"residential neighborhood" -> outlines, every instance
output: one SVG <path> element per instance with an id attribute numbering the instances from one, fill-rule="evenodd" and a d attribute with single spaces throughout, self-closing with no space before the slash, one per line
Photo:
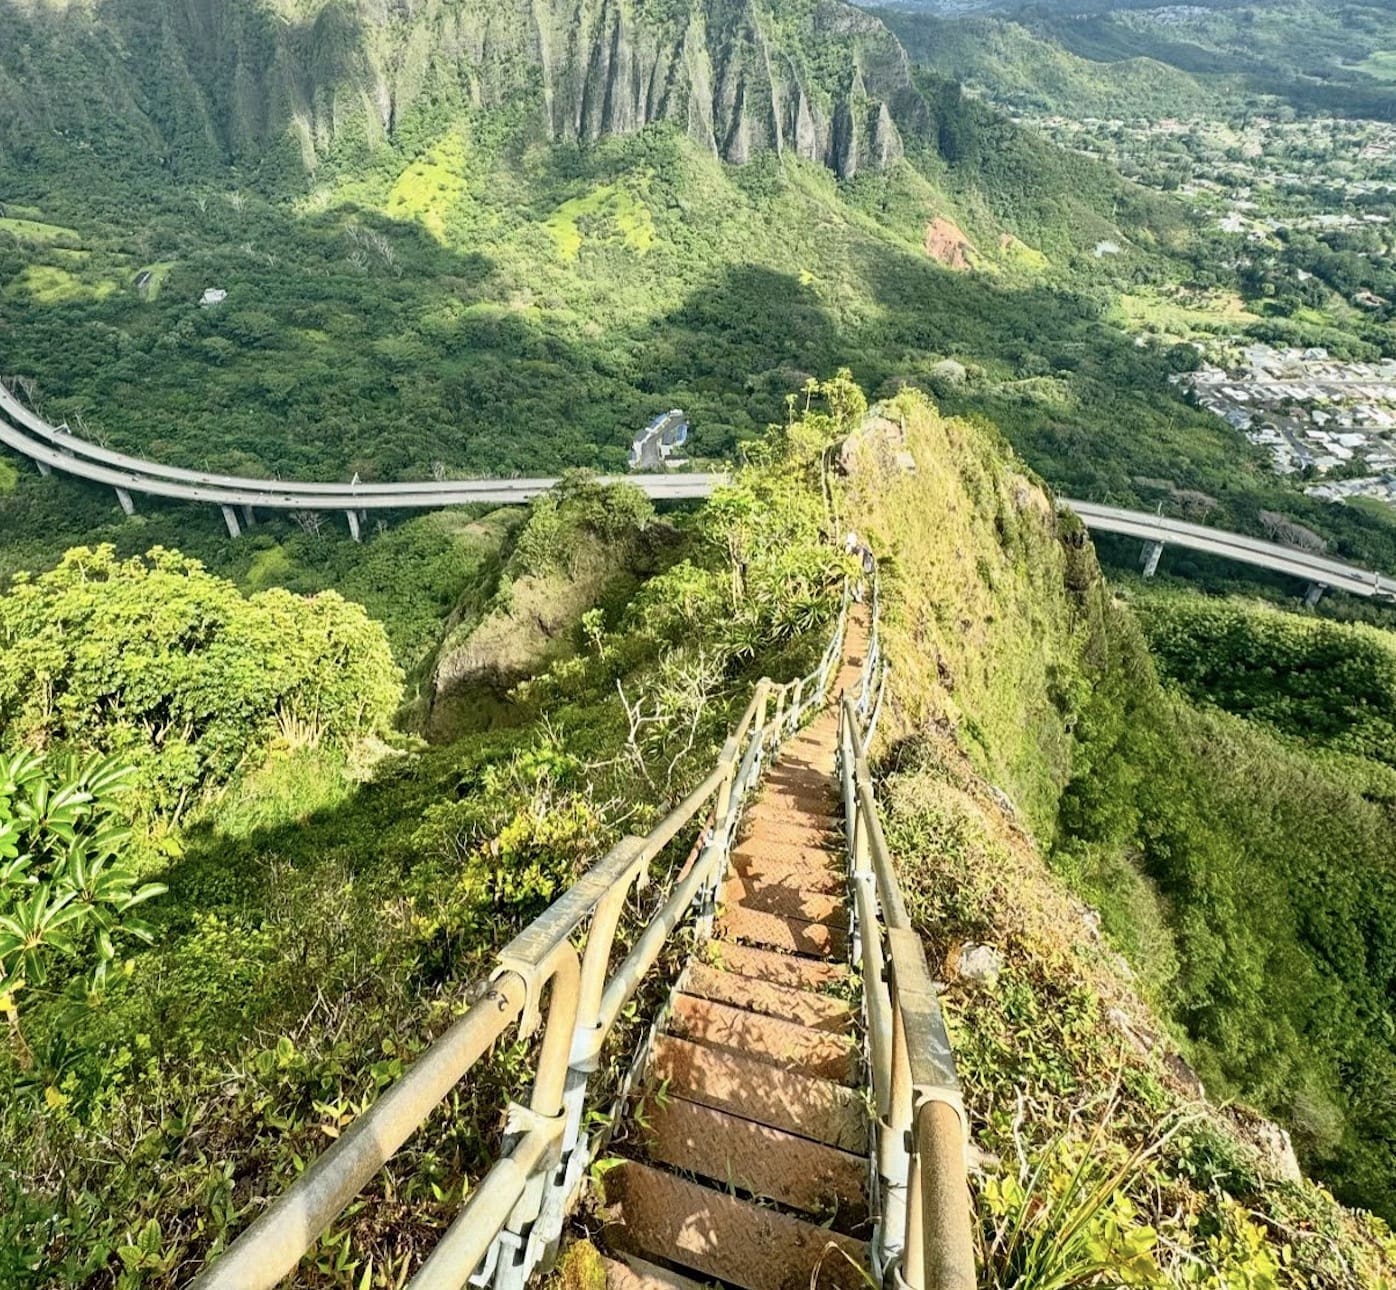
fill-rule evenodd
<path id="1" fill-rule="evenodd" d="M 1250 442 L 1268 451 L 1277 474 L 1323 477 L 1335 473 L 1343 477 L 1307 488 L 1310 494 L 1335 500 L 1361 494 L 1396 500 L 1396 359 L 1373 362 L 1338 361 L 1322 348 L 1276 348 L 1262 343 L 1243 346 L 1226 368 L 1207 362 L 1196 371 L 1173 378 L 1187 387 L 1197 402 L 1245 434 Z"/>

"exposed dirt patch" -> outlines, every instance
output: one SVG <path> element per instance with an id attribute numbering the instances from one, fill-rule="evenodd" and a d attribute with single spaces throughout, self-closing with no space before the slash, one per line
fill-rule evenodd
<path id="1" fill-rule="evenodd" d="M 967 270 L 972 267 L 974 248 L 964 233 L 954 222 L 938 216 L 927 225 L 924 242 L 924 249 L 928 255 L 946 267 L 958 270 Z"/>

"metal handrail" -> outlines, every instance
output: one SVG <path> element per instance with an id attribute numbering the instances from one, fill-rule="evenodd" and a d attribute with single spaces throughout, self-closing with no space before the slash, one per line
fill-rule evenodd
<path id="1" fill-rule="evenodd" d="M 552 1261 L 568 1210 L 577 1200 L 591 1160 L 592 1139 L 582 1130 L 589 1082 L 619 1016 L 679 925 L 692 917 L 697 934 L 707 935 L 744 803 L 773 751 L 827 700 L 843 648 L 850 599 L 846 588 L 835 628 L 817 666 L 807 676 L 779 685 L 763 678 L 709 776 L 644 837 L 625 837 L 504 949 L 469 1009 L 248 1228 L 191 1283 L 191 1290 L 267 1290 L 289 1275 L 320 1236 L 495 1043 L 512 1030 L 521 1039 L 542 1028 L 528 1104 L 509 1104 L 504 1149 L 410 1283 L 411 1290 L 493 1284 L 497 1290 L 520 1290 L 532 1272 Z M 693 859 L 615 969 L 609 963 L 628 894 L 647 880 L 651 861 L 695 819 L 706 823 Z"/>
<path id="2" fill-rule="evenodd" d="M 907 1290 L 973 1290 L 976 1285 L 972 1217 L 967 1181 L 967 1121 L 953 1054 L 920 936 L 912 926 L 880 822 L 874 784 L 865 756 L 882 703 L 887 669 L 880 650 L 878 584 L 873 581 L 870 641 L 856 694 L 845 693 L 840 701 L 839 761 L 853 902 L 852 947 L 862 975 L 864 1017 L 875 1118 L 871 1157 L 876 1225 L 870 1250 L 877 1278 L 885 1285 L 889 1273 Z"/>

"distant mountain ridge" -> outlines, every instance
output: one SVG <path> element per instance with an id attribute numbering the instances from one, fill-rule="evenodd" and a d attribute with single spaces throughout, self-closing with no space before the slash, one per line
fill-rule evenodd
<path id="1" fill-rule="evenodd" d="M 395 133 L 414 112 L 512 108 L 543 140 L 588 142 L 633 132 L 655 121 L 674 122 L 726 161 L 741 163 L 764 151 L 787 152 L 826 164 L 842 177 L 884 167 L 904 153 L 904 135 L 925 130 L 930 118 L 901 45 L 877 18 L 836 0 L 773 6 L 758 0 L 701 0 L 679 5 L 613 0 L 267 0 L 128 0 L 60 5 L 49 0 L 0 0 L 0 161 L 17 161 L 59 141 L 72 148 L 144 150 L 154 162 L 184 173 L 224 164 L 261 165 L 271 156 L 310 172 L 336 146 L 376 143 Z"/>

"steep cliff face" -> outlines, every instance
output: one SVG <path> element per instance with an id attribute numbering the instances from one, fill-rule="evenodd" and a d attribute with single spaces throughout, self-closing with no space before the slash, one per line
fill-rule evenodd
<path id="1" fill-rule="evenodd" d="M 381 143 L 418 117 L 485 108 L 518 107 L 526 123 L 548 140 L 590 142 L 660 121 L 675 122 L 719 157 L 738 164 L 770 150 L 822 162 L 843 176 L 884 167 L 903 153 L 905 138 L 925 131 L 931 115 L 912 81 L 906 53 L 879 20 L 835 0 L 773 4 L 757 0 L 697 0 L 665 5 L 646 0 L 74 0 L 0 0 L 0 24 L 13 36 L 0 46 L 0 145 L 14 158 L 59 138 L 80 149 L 133 151 L 178 169 L 260 161 L 290 140 L 301 165 L 311 170 L 338 145 Z"/>

